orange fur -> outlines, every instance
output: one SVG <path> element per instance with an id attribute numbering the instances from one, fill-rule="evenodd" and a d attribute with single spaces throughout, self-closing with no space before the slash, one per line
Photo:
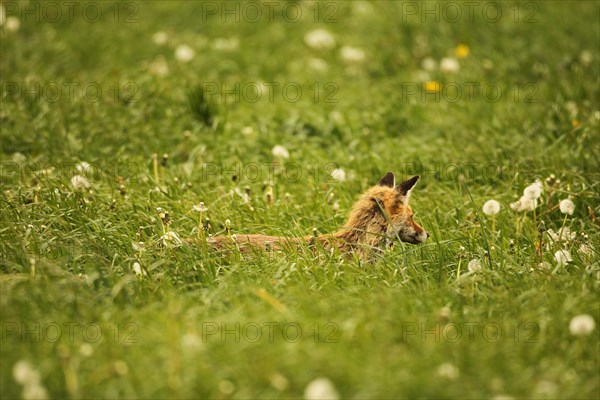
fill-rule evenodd
<path id="1" fill-rule="evenodd" d="M 308 236 L 300 238 L 260 235 L 238 235 L 211 237 L 207 239 L 207 243 L 220 250 L 231 248 L 236 248 L 242 251 L 257 250 L 281 250 L 305 245 L 314 246 L 318 244 L 331 251 L 337 250 L 344 254 L 354 254 L 363 259 L 371 253 L 383 250 L 396 239 L 416 244 L 425 240 L 429 235 L 423 228 L 414 221 L 412 211 L 408 203 L 409 193 L 419 177 L 413 178 L 397 186 L 394 183 L 394 177 L 392 173 L 388 173 L 379 183 L 365 192 L 353 206 L 345 226 L 336 232 L 317 236 Z"/>

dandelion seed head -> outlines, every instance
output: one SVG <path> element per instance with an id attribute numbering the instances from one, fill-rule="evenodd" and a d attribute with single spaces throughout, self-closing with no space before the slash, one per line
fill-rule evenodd
<path id="1" fill-rule="evenodd" d="M 273 147 L 272 152 L 273 156 L 280 158 L 285 159 L 289 158 L 289 153 L 287 149 L 283 146 L 281 145 L 277 145 Z"/>
<path id="2" fill-rule="evenodd" d="M 569 215 L 573 215 L 575 209 L 575 205 L 574 202 L 569 199 L 565 199 L 560 201 L 559 206 L 561 213 Z"/>
<path id="3" fill-rule="evenodd" d="M 556 261 L 559 266 L 564 266 L 573 260 L 570 252 L 567 250 L 559 250 L 555 252 L 554 256 Z"/>
<path id="4" fill-rule="evenodd" d="M 91 187 L 91 183 L 84 177 L 80 175 L 76 175 L 71 178 L 71 183 L 75 190 L 87 189 Z"/>
<path id="5" fill-rule="evenodd" d="M 482 268 L 480 261 L 477 259 L 472 259 L 468 264 L 468 270 L 473 273 L 481 270 Z"/>
<path id="6" fill-rule="evenodd" d="M 190 61 L 195 57 L 195 53 L 193 49 L 189 46 L 185 44 L 182 44 L 177 47 L 175 51 L 175 57 L 178 61 L 186 63 Z"/>
<path id="7" fill-rule="evenodd" d="M 440 62 L 440 70 L 445 73 L 451 74 L 456 73 L 460 71 L 460 65 L 457 59 L 449 57 L 444 57 Z"/>
<path id="8" fill-rule="evenodd" d="M 343 60 L 349 63 L 359 63 L 365 60 L 366 56 L 364 50 L 356 47 L 349 46 L 345 46 L 340 49 L 340 55 Z"/>
<path id="9" fill-rule="evenodd" d="M 304 41 L 307 46 L 313 49 L 318 50 L 328 50 L 334 48 L 336 44 L 335 38 L 333 36 L 330 32 L 324 29 L 317 29 L 307 33 L 304 37 Z"/>
<path id="10" fill-rule="evenodd" d="M 339 395 L 335 387 L 331 381 L 327 378 L 317 378 L 310 382 L 305 389 L 304 394 L 304 400 L 335 400 L 339 399 Z"/>
<path id="11" fill-rule="evenodd" d="M 497 201 L 492 199 L 485 202 L 483 206 L 483 210 L 484 214 L 489 215 L 496 215 L 500 210 L 500 203 Z"/>
<path id="12" fill-rule="evenodd" d="M 593 317 L 587 314 L 582 314 L 576 316 L 572 318 L 569 324 L 569 330 L 572 336 L 586 336 L 590 334 L 595 328 L 595 321 Z"/>
<path id="13" fill-rule="evenodd" d="M 154 33 L 152 37 L 153 42 L 158 45 L 163 45 L 167 43 L 169 39 L 169 37 L 167 33 L 163 31 L 159 31 L 155 33 Z"/>
<path id="14" fill-rule="evenodd" d="M 339 168 L 335 168 L 331 173 L 332 178 L 339 182 L 342 182 L 346 180 L 346 173 L 343 169 Z"/>
<path id="15" fill-rule="evenodd" d="M 434 71 L 437 67 L 437 61 L 431 57 L 427 57 L 422 60 L 421 64 L 421 68 L 426 71 Z"/>

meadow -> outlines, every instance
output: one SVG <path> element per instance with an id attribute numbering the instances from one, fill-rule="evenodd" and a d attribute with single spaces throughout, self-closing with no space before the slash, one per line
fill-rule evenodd
<path id="1" fill-rule="evenodd" d="M 131 1 L 2 1 L 0 11 L 1 137 L 0 248 L 1 398 L 305 398 L 600 399 L 600 89 L 600 4 L 596 1 L 560 2 L 500 2 L 308 1 L 261 2 Z M 307 249 L 253 254 L 219 253 L 202 243 L 207 236 L 258 233 L 296 237 L 339 230 L 356 198 L 390 170 L 400 179 L 421 175 L 410 199 L 416 219 L 432 236 L 421 246 L 398 242 L 378 258 L 365 263 Z"/>

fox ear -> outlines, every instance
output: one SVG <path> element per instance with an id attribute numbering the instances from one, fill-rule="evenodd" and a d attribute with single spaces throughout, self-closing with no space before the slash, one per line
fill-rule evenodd
<path id="1" fill-rule="evenodd" d="M 395 186 L 395 176 L 393 172 L 388 172 L 378 183 L 378 185 L 382 186 L 393 187 Z"/>
<path id="2" fill-rule="evenodd" d="M 403 182 L 396 187 L 396 188 L 402 195 L 406 196 L 408 201 L 408 196 L 411 189 L 413 188 L 420 177 L 417 175 Z"/>

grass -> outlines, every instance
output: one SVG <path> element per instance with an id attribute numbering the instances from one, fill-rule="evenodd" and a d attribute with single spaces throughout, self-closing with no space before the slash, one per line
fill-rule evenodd
<path id="1" fill-rule="evenodd" d="M 598 327 L 586 336 L 572 336 L 568 326 L 574 315 L 587 314 L 600 324 L 599 281 L 600 135 L 598 2 L 498 3 L 504 13 L 495 23 L 477 11 L 472 22 L 466 16 L 453 22 L 440 10 L 438 23 L 418 8 L 415 15 L 401 2 L 299 3 L 305 17 L 294 22 L 281 11 L 294 2 L 276 4 L 272 23 L 266 15 L 255 22 L 211 15 L 201 2 L 96 2 L 103 16 L 90 19 L 78 13 L 53 20 L 42 2 L 3 2 L 8 15 L 21 19 L 18 31 L 1 27 L 2 108 L 0 114 L 2 167 L 0 207 L 1 293 L 1 398 L 28 397 L 27 388 L 42 386 L 49 398 L 299 398 L 315 378 L 328 378 L 340 398 L 600 398 Z M 411 198 L 416 219 L 431 232 L 431 239 L 420 247 L 399 243 L 375 262 L 360 264 L 304 249 L 277 254 L 219 254 L 204 247 L 161 245 L 163 230 L 156 208 L 169 213 L 169 228 L 183 238 L 197 237 L 198 213 L 191 208 L 202 201 L 208 206 L 209 235 L 224 234 L 227 219 L 233 232 L 300 236 L 339 229 L 355 198 L 389 170 L 403 178 L 418 174 L 422 177 Z M 421 71 L 422 59 L 452 56 L 460 43 L 471 50 L 455 74 Z M 515 214 L 509 207 L 536 178 L 544 182 L 544 193 L 535 213 Z M 559 245 L 539 231 L 559 230 L 565 220 L 557 202 L 570 196 L 577 208 L 565 223 L 577 236 Z M 312 49 L 304 42 L 305 34 L 320 27 L 334 35 L 337 47 L 329 50 Z M 423 94 L 423 81 L 462 88 L 455 102 L 451 91 Z M 348 63 L 339 54 L 343 45 L 363 48 L 366 60 Z M 482 203 L 493 198 L 503 204 L 494 224 L 481 210 Z M 187 43 L 196 53 L 189 63 L 175 60 L 175 48 Z M 573 262 L 558 267 L 553 254 L 563 247 L 571 252 Z M 21 385 L 14 378 L 19 360 L 28 362 L 30 373 Z M 85 175 L 92 187 L 77 191 L 70 182 L 75 174 Z M 346 172 L 347 180 L 338 183 L 329 175 L 337 166 Z M 287 147 L 289 159 L 272 156 L 275 144 Z M 152 42 L 157 30 L 169 34 L 166 45 Z M 470 274 L 467 263 L 480 259 L 482 270 Z M 253 102 L 259 81 L 267 92 Z M 499 99 L 476 88 L 501 90 Z M 93 168 L 80 173 L 75 166 L 84 161 Z M 145 275 L 133 271 L 136 261 Z"/>

